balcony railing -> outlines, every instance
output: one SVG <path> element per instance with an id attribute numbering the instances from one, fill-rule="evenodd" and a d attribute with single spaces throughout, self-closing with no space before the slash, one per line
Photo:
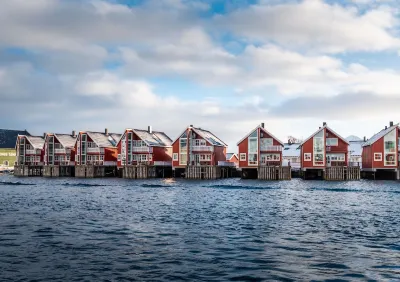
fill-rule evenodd
<path id="1" fill-rule="evenodd" d="M 25 152 L 25 154 L 31 154 L 29 155 L 36 154 L 37 154 L 37 151 L 34 149 L 29 149 L 28 151 L 28 148 Z"/>
<path id="2" fill-rule="evenodd" d="M 66 154 L 66 150 L 64 149 L 55 149 L 55 154 Z"/>
<path id="3" fill-rule="evenodd" d="M 191 149 L 193 151 L 211 152 L 213 152 L 213 146 L 192 146 Z"/>
<path id="4" fill-rule="evenodd" d="M 259 150 L 262 151 L 271 151 L 278 152 L 282 151 L 282 146 L 267 146 L 263 147 Z"/>
<path id="5" fill-rule="evenodd" d="M 172 162 L 164 161 L 154 161 L 154 165 L 157 166 L 171 166 L 172 164 Z"/>
<path id="6" fill-rule="evenodd" d="M 153 148 L 152 147 L 142 146 L 140 147 L 132 147 L 132 152 L 138 152 L 147 153 L 151 153 L 153 152 Z"/>
<path id="7" fill-rule="evenodd" d="M 234 167 L 235 165 L 236 164 L 232 162 L 222 161 L 218 161 L 218 166 Z"/>
<path id="8" fill-rule="evenodd" d="M 98 148 L 87 148 L 87 153 L 99 153 L 104 154 L 104 148 L 100 148 L 96 147 Z"/>
<path id="9" fill-rule="evenodd" d="M 260 162 L 260 166 L 280 166 L 283 164 L 279 161 L 267 161 L 263 162 Z"/>

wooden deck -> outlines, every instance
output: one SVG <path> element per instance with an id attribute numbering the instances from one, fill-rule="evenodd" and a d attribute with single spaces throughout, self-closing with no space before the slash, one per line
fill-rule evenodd
<path id="1" fill-rule="evenodd" d="M 336 166 L 332 167 L 327 167 L 325 170 L 325 180 L 334 181 L 342 181 L 359 180 L 361 177 L 361 171 L 359 166 Z"/>

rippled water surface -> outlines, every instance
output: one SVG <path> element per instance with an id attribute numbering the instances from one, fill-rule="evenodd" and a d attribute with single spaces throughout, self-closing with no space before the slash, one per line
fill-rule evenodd
<path id="1" fill-rule="evenodd" d="M 0 179 L 0 280 L 11 281 L 212 281 L 328 280 L 391 281 L 400 280 L 400 182 L 356 182 L 338 183 L 295 180 L 288 182 L 264 182 L 233 179 L 217 181 L 187 181 L 100 179 L 89 180 L 73 179 L 16 178 L 3 175 Z"/>

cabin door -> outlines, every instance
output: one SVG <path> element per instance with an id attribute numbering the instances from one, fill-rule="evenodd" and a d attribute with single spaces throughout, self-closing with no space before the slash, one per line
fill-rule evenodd
<path id="1" fill-rule="evenodd" d="M 329 155 L 327 155 L 326 159 L 326 163 L 327 167 L 330 167 L 331 165 L 331 156 Z"/>
<path id="2" fill-rule="evenodd" d="M 194 157 L 195 165 L 199 165 L 200 163 L 200 155 L 199 154 L 195 154 Z"/>

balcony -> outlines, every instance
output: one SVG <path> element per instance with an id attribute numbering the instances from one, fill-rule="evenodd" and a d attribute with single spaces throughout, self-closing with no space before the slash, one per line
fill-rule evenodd
<path id="1" fill-rule="evenodd" d="M 218 166 L 229 167 L 234 167 L 235 165 L 236 164 L 232 162 L 222 161 L 218 161 Z"/>
<path id="2" fill-rule="evenodd" d="M 266 147 L 261 147 L 260 151 L 267 152 L 265 151 L 272 152 L 278 152 L 282 151 L 282 146 L 264 146 Z"/>
<path id="3" fill-rule="evenodd" d="M 172 162 L 164 161 L 154 161 L 154 165 L 157 166 L 172 166 Z"/>
<path id="4" fill-rule="evenodd" d="M 260 166 L 280 166 L 283 164 L 279 161 L 267 161 L 263 162 L 260 162 Z"/>
<path id="5" fill-rule="evenodd" d="M 153 152 L 153 148 L 152 147 L 142 146 L 140 147 L 132 147 L 132 152 L 148 153 L 152 153 Z"/>
<path id="6" fill-rule="evenodd" d="M 213 146 L 192 146 L 191 149 L 193 151 L 208 152 L 213 152 L 214 150 L 213 151 Z"/>
<path id="7" fill-rule="evenodd" d="M 34 149 L 29 149 L 28 151 L 28 148 L 25 152 L 26 155 L 30 154 L 28 155 L 33 155 L 37 154 L 36 150 Z"/>
<path id="8" fill-rule="evenodd" d="M 96 147 L 98 148 L 87 148 L 87 153 L 99 153 L 104 154 L 104 148 L 100 148 Z"/>
<path id="9" fill-rule="evenodd" d="M 64 149 L 56 149 L 54 150 L 55 154 L 66 154 L 66 150 Z"/>

